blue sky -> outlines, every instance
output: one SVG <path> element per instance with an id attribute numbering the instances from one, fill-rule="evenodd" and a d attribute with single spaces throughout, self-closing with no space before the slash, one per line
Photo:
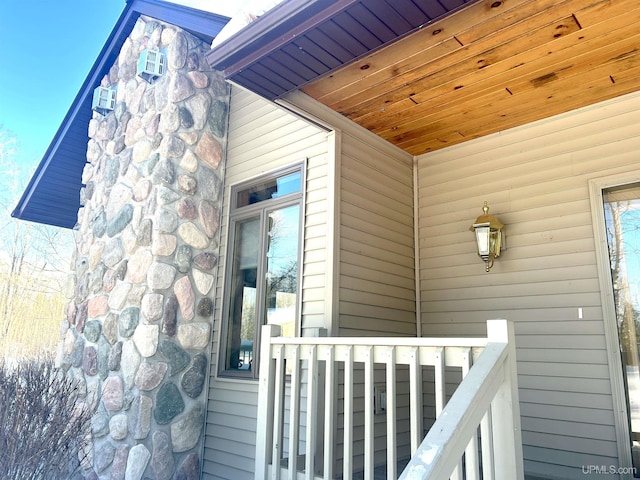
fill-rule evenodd
<path id="1" fill-rule="evenodd" d="M 0 124 L 17 138 L 17 162 L 34 165 L 39 162 L 60 124 L 125 5 L 125 0 L 63 0 L 56 2 L 49 0 L 0 0 L 0 101 Z"/>
<path id="2" fill-rule="evenodd" d="M 31 171 L 38 164 L 74 99 L 125 6 L 125 0 L 0 0 L 0 125 L 16 137 L 18 152 L 14 159 Z M 175 0 L 180 3 L 198 8 L 203 5 L 221 14 L 231 16 L 245 0 Z"/>

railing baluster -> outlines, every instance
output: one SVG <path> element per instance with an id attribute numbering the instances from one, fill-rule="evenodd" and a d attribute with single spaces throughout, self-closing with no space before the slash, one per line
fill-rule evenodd
<path id="1" fill-rule="evenodd" d="M 283 434 L 284 424 L 283 420 L 284 410 L 284 360 L 283 355 L 284 347 L 278 344 L 274 349 L 273 355 L 276 363 L 275 374 L 274 399 L 273 422 L 272 453 L 272 469 L 271 476 L 272 480 L 279 480 L 281 468 Z"/>
<path id="2" fill-rule="evenodd" d="M 477 432 L 472 435 L 468 446 L 465 451 L 465 474 L 466 472 L 465 480 L 479 480 L 478 449 L 478 437 Z M 462 379 L 464 379 L 468 373 L 472 365 L 472 357 L 470 349 L 466 349 L 463 354 L 462 371 Z"/>
<path id="3" fill-rule="evenodd" d="M 374 476 L 374 418 L 373 403 L 374 367 L 373 346 L 365 347 L 364 359 L 365 379 L 365 399 L 364 397 L 365 407 L 364 444 L 364 480 L 373 480 Z"/>
<path id="4" fill-rule="evenodd" d="M 411 455 L 415 453 L 423 437 L 423 408 L 422 385 L 422 370 L 420 362 L 419 350 L 416 346 L 410 349 L 409 358 L 409 371 L 410 393 L 410 417 Z"/>
<path id="5" fill-rule="evenodd" d="M 348 346 L 345 353 L 344 364 L 344 412 L 343 463 L 343 476 L 344 480 L 352 480 L 353 466 L 353 374 L 353 366 L 354 346 Z"/>
<path id="6" fill-rule="evenodd" d="M 394 347 L 390 347 L 387 355 L 386 368 L 386 415 L 387 437 L 387 480 L 397 480 L 397 457 L 396 446 L 397 442 L 396 425 L 397 420 L 396 397 L 396 351 Z"/>
<path id="7" fill-rule="evenodd" d="M 268 456 L 271 450 L 270 439 L 272 439 L 273 425 L 274 396 L 275 373 L 276 367 L 271 355 L 272 343 L 272 339 L 280 334 L 280 327 L 275 325 L 264 325 L 262 329 L 260 354 L 262 360 L 260 369 L 259 390 L 259 398 L 263 400 L 259 402 L 257 414 L 260 421 L 258 422 L 256 436 L 257 440 L 256 445 L 255 478 L 266 479 L 270 460 Z"/>
<path id="8" fill-rule="evenodd" d="M 290 359 L 287 363 L 290 367 L 290 400 L 289 423 L 289 447 L 288 480 L 295 480 L 297 476 L 297 462 L 299 442 L 300 404 L 300 364 L 299 357 L 301 348 L 297 345 L 292 347 L 292 354 Z"/>
<path id="9" fill-rule="evenodd" d="M 306 414 L 305 459 L 305 479 L 312 480 L 315 474 L 315 444 L 317 429 L 317 401 L 318 379 L 317 349 L 316 345 L 311 345 L 308 358 L 308 373 L 307 410 Z"/>
<path id="10" fill-rule="evenodd" d="M 480 424 L 482 452 L 482 464 L 483 480 L 494 480 L 495 476 L 494 465 L 493 430 L 491 409 L 489 408 L 485 414 Z"/>
<path id="11" fill-rule="evenodd" d="M 325 407 L 324 430 L 324 460 L 323 464 L 324 480 L 330 480 L 333 478 L 333 457 L 334 447 L 335 403 L 335 378 L 334 349 L 331 345 L 326 351 L 324 358 L 325 362 Z"/>

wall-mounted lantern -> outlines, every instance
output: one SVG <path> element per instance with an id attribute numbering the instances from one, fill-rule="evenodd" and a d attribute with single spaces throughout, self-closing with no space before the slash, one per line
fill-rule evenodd
<path id="1" fill-rule="evenodd" d="M 485 269 L 488 273 L 493 265 L 494 259 L 498 257 L 501 251 L 503 242 L 502 233 L 503 224 L 496 218 L 488 214 L 490 208 L 485 200 L 483 208 L 483 215 L 478 217 L 470 228 L 470 230 L 475 232 L 477 245 L 478 254 L 485 263 Z"/>
<path id="2" fill-rule="evenodd" d="M 153 83 L 157 79 L 166 73 L 166 57 L 165 52 L 151 49 L 147 49 L 142 51 L 138 59 L 137 74 L 142 78 L 149 83 Z"/>
<path id="3" fill-rule="evenodd" d="M 116 91 L 115 87 L 110 88 L 106 87 L 99 86 L 94 89 L 92 104 L 92 109 L 102 115 L 105 115 L 111 111 L 114 110 L 116 101 Z"/>

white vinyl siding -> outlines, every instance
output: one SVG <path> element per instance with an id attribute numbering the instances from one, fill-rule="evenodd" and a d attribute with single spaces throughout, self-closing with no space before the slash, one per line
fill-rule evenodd
<path id="1" fill-rule="evenodd" d="M 413 207 L 413 176 L 411 162 L 394 150 L 387 148 L 377 139 L 366 141 L 345 131 L 342 136 L 340 164 L 340 218 L 339 335 L 344 336 L 392 336 L 403 335 L 416 336 Z"/>
<path id="2" fill-rule="evenodd" d="M 216 377 L 220 328 L 223 321 L 225 267 L 227 248 L 230 186 L 306 160 L 306 179 L 301 306 L 303 328 L 326 326 L 325 297 L 326 248 L 329 233 L 324 223 L 329 206 L 327 192 L 327 168 L 329 141 L 327 132 L 281 109 L 253 94 L 235 87 L 232 91 L 221 228 L 219 266 L 215 297 L 214 330 L 204 455 L 203 478 L 244 480 L 253 479 L 255 448 L 257 394 L 258 386 L 256 381 L 239 381 Z"/>
<path id="3" fill-rule="evenodd" d="M 515 322 L 525 464 L 526 474 L 559 479 L 584 479 L 583 465 L 617 465 L 618 459 L 610 376 L 590 205 L 589 180 L 640 169 L 640 95 L 636 93 L 597 105 L 418 157 L 419 207 L 419 243 L 422 334 L 429 336 L 484 335 L 485 321 L 491 318 L 506 318 Z M 505 224 L 506 247 L 489 274 L 475 251 L 474 235 L 467 229 L 480 212 L 484 201 L 490 203 L 490 213 Z"/>

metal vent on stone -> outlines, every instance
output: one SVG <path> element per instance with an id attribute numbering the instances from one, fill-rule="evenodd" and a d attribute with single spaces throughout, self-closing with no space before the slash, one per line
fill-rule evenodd
<path id="1" fill-rule="evenodd" d="M 92 105 L 92 109 L 102 115 L 106 115 L 110 111 L 114 110 L 116 101 L 116 89 L 107 87 L 98 86 L 98 87 L 94 89 Z"/>
<path id="2" fill-rule="evenodd" d="M 148 49 L 142 51 L 138 60 L 137 74 L 142 78 L 149 83 L 153 83 L 157 79 L 165 74 L 166 70 L 166 54 L 162 51 Z"/>

